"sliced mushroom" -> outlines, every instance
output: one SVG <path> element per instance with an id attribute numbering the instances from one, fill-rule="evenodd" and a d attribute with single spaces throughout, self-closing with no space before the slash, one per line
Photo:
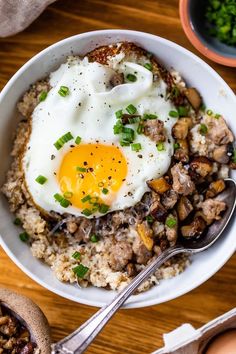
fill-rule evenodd
<path id="1" fill-rule="evenodd" d="M 193 209 L 193 207 L 190 201 L 186 196 L 182 196 L 178 202 L 177 206 L 177 210 L 178 216 L 180 220 L 181 221 L 185 220 L 192 211 Z"/>
<path id="2" fill-rule="evenodd" d="M 151 228 L 150 228 L 146 222 L 144 222 L 142 223 L 137 225 L 137 231 L 147 250 L 151 251 L 153 247 L 154 243 L 153 238 L 153 232 Z"/>
<path id="3" fill-rule="evenodd" d="M 113 87 L 120 85 L 124 83 L 124 74 L 122 73 L 115 73 L 111 79 L 110 82 Z"/>
<path id="4" fill-rule="evenodd" d="M 162 177 L 160 178 L 148 181 L 147 182 L 148 185 L 150 189 L 154 190 L 157 193 L 162 194 L 164 193 L 171 188 L 171 187 L 164 177 Z"/>
<path id="5" fill-rule="evenodd" d="M 195 216 L 194 220 L 188 225 L 182 226 L 181 229 L 182 236 L 187 237 L 197 237 L 201 235 L 205 229 L 206 227 L 206 223 L 203 218 L 199 216 Z"/>
<path id="6" fill-rule="evenodd" d="M 213 159 L 217 162 L 223 164 L 227 164 L 229 162 L 230 158 L 227 153 L 228 153 L 228 147 L 227 145 L 223 145 L 221 146 L 220 146 L 215 149 L 214 150 L 212 154 Z"/>
<path id="7" fill-rule="evenodd" d="M 220 193 L 225 189 L 225 184 L 224 180 L 220 179 L 216 181 L 214 181 L 210 184 L 208 189 L 206 193 L 206 198 L 212 198 L 219 194 Z"/>
<path id="8" fill-rule="evenodd" d="M 184 163 L 185 163 L 189 162 L 189 149 L 187 139 L 178 139 L 176 142 L 177 146 L 178 146 L 175 150 L 174 156 L 176 160 L 180 161 Z"/>
<path id="9" fill-rule="evenodd" d="M 157 200 L 151 205 L 150 209 L 150 213 L 153 217 L 155 219 L 158 221 L 163 222 L 165 221 L 167 215 L 167 211 L 163 206 L 160 201 Z"/>
<path id="10" fill-rule="evenodd" d="M 167 209 L 172 209 L 175 205 L 176 204 L 178 199 L 178 195 L 173 189 L 169 190 L 162 195 L 161 200 L 162 205 Z"/>
<path id="11" fill-rule="evenodd" d="M 191 105 L 196 111 L 199 110 L 199 109 L 202 104 L 202 99 L 199 93 L 196 89 L 197 88 L 188 88 L 184 90 L 184 93 L 187 99 Z"/>
<path id="12" fill-rule="evenodd" d="M 190 167 L 191 169 L 202 177 L 205 177 L 211 173 L 213 169 L 213 165 L 211 161 L 207 158 L 204 156 L 198 156 L 200 157 L 195 157 L 191 163 L 190 162 Z"/>
<path id="13" fill-rule="evenodd" d="M 192 127 L 192 118 L 188 117 L 182 117 L 184 118 L 180 118 L 175 124 L 172 129 L 172 134 L 174 138 L 184 140 L 182 139 L 186 139 L 190 128 Z"/>

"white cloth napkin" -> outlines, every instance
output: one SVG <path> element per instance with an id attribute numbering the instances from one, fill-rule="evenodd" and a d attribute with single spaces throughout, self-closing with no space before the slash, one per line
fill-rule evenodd
<path id="1" fill-rule="evenodd" d="M 23 30 L 31 24 L 44 10 L 48 5 L 52 3 L 57 0 L 0 0 L 0 37 L 5 37 L 10 36 L 19 32 Z"/>

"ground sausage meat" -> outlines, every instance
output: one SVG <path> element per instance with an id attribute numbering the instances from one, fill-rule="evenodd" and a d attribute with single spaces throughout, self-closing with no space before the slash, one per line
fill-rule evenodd
<path id="1" fill-rule="evenodd" d="M 144 122 L 143 125 L 144 134 L 150 138 L 152 140 L 156 142 L 163 142 L 166 140 L 164 124 L 163 121 L 156 119 L 152 119 Z"/>
<path id="2" fill-rule="evenodd" d="M 207 218 L 207 219 L 211 219 L 218 220 L 221 218 L 220 215 L 226 208 L 226 204 L 224 202 L 214 199 L 209 198 L 204 201 L 201 206 L 203 213 Z"/>
<path id="3" fill-rule="evenodd" d="M 188 174 L 187 170 L 183 167 L 182 163 L 178 163 L 171 168 L 171 172 L 173 179 L 173 189 L 179 194 L 187 195 L 192 194 L 195 189 L 195 185 Z"/>
<path id="4" fill-rule="evenodd" d="M 112 269 L 116 271 L 121 271 L 128 263 L 131 259 L 133 254 L 132 247 L 128 242 L 124 241 L 120 241 L 113 245 L 110 250 L 110 262 L 109 262 Z"/>

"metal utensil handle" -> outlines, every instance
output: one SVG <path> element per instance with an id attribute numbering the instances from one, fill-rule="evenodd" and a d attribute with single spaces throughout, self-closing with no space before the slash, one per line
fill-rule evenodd
<path id="1" fill-rule="evenodd" d="M 181 246 L 173 246 L 163 252 L 160 256 L 155 259 L 136 276 L 128 285 L 128 286 L 119 293 L 110 304 L 106 305 L 97 312 L 87 321 L 79 328 L 71 334 L 59 342 L 53 345 L 53 349 L 52 354 L 79 354 L 84 352 L 84 351 L 94 339 L 110 319 L 115 313 L 144 280 L 154 273 L 157 268 L 161 266 L 164 262 L 173 256 L 188 251 Z"/>

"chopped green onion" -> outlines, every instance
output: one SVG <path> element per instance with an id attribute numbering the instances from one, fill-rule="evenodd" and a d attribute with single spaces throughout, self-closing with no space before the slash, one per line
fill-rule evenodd
<path id="1" fill-rule="evenodd" d="M 120 140 L 120 142 L 119 142 L 122 147 L 125 146 L 130 146 L 130 142 L 124 141 L 126 140 Z"/>
<path id="2" fill-rule="evenodd" d="M 58 150 L 62 148 L 64 144 L 73 139 L 73 137 L 71 133 L 69 132 L 67 133 L 58 139 L 54 144 L 54 145 L 56 148 Z"/>
<path id="3" fill-rule="evenodd" d="M 45 100 L 47 96 L 47 92 L 45 91 L 43 91 L 40 93 L 39 100 L 41 102 Z"/>
<path id="4" fill-rule="evenodd" d="M 23 232 L 19 234 L 19 237 L 22 242 L 27 242 L 29 238 L 29 236 L 27 232 Z"/>
<path id="5" fill-rule="evenodd" d="M 178 109 L 178 113 L 180 117 L 184 117 L 185 115 L 185 118 L 188 114 L 188 109 L 187 108 L 183 106 L 179 106 Z"/>
<path id="6" fill-rule="evenodd" d="M 128 118 L 128 120 L 130 124 L 134 124 L 140 122 L 141 118 L 140 116 L 134 117 L 133 118 L 132 116 Z"/>
<path id="7" fill-rule="evenodd" d="M 79 264 L 79 265 L 73 268 L 72 267 L 73 272 L 78 276 L 76 277 L 83 278 L 84 278 L 85 274 L 88 272 L 89 268 L 81 264 Z"/>
<path id="8" fill-rule="evenodd" d="M 168 227 L 171 228 L 175 227 L 177 223 L 176 219 L 171 217 L 169 217 L 165 220 L 167 221 L 165 222 Z"/>
<path id="9" fill-rule="evenodd" d="M 126 107 L 127 112 L 130 114 L 135 114 L 137 112 L 137 108 L 132 104 L 130 104 L 130 105 Z"/>
<path id="10" fill-rule="evenodd" d="M 139 124 L 137 130 L 137 134 L 142 134 L 144 129 L 143 125 L 141 124 Z"/>
<path id="11" fill-rule="evenodd" d="M 116 124 L 113 126 L 113 130 L 114 134 L 118 134 L 122 133 L 123 127 L 123 126 L 120 120 L 118 120 Z"/>
<path id="12" fill-rule="evenodd" d="M 221 114 L 215 114 L 214 118 L 219 119 L 221 116 Z"/>
<path id="13" fill-rule="evenodd" d="M 236 150 L 235 148 L 233 154 L 232 159 L 233 163 L 236 163 Z"/>
<path id="14" fill-rule="evenodd" d="M 73 197 L 73 193 L 69 191 L 66 192 L 62 195 L 67 199 L 69 199 Z"/>
<path id="15" fill-rule="evenodd" d="M 156 119 L 157 117 L 157 115 L 153 114 L 146 114 L 146 112 L 143 116 L 143 120 Z"/>
<path id="16" fill-rule="evenodd" d="M 174 118 L 178 118 L 179 117 L 179 113 L 176 111 L 172 110 L 169 112 L 169 116 Z"/>
<path id="17" fill-rule="evenodd" d="M 149 223 L 153 223 L 154 219 L 151 215 L 147 215 L 146 218 L 147 222 Z"/>
<path id="18" fill-rule="evenodd" d="M 84 203 L 90 200 L 91 200 L 91 196 L 89 195 L 86 196 L 81 199 L 82 204 L 83 203 Z"/>
<path id="19" fill-rule="evenodd" d="M 135 131 L 131 128 L 123 127 L 122 132 L 122 140 L 126 140 L 128 142 L 132 142 L 134 140 L 135 136 Z"/>
<path id="20" fill-rule="evenodd" d="M 99 199 L 97 196 L 93 196 L 95 197 L 90 197 L 89 202 L 90 204 L 97 205 L 97 203 Z"/>
<path id="21" fill-rule="evenodd" d="M 150 63 L 145 63 L 144 66 L 145 68 L 151 71 L 153 68 L 152 64 Z"/>
<path id="22" fill-rule="evenodd" d="M 99 241 L 99 237 L 95 234 L 94 234 L 90 236 L 90 241 L 94 243 L 98 242 Z"/>
<path id="23" fill-rule="evenodd" d="M 180 144 L 178 143 L 174 143 L 174 150 L 176 150 L 180 148 Z"/>
<path id="24" fill-rule="evenodd" d="M 208 130 L 207 126 L 204 124 L 200 124 L 200 129 L 199 130 L 201 135 L 203 135 L 207 134 Z"/>
<path id="25" fill-rule="evenodd" d="M 75 251 L 72 255 L 73 258 L 77 260 L 80 260 L 81 256 L 81 253 L 77 251 Z"/>
<path id="26" fill-rule="evenodd" d="M 78 146 L 80 144 L 81 140 L 82 140 L 80 136 L 77 136 L 75 140 L 75 142 Z"/>
<path id="27" fill-rule="evenodd" d="M 47 181 L 47 178 L 41 175 L 39 175 L 35 180 L 36 182 L 42 185 Z"/>
<path id="28" fill-rule="evenodd" d="M 122 117 L 123 113 L 122 109 L 115 112 L 115 114 L 117 119 L 120 119 Z"/>
<path id="29" fill-rule="evenodd" d="M 65 86 L 61 86 L 58 92 L 62 97 L 64 97 L 68 95 L 69 95 L 69 88 Z"/>
<path id="30" fill-rule="evenodd" d="M 213 111 L 209 109 L 206 111 L 207 115 L 211 116 L 213 113 Z"/>
<path id="31" fill-rule="evenodd" d="M 22 222 L 20 218 L 15 218 L 16 219 L 12 222 L 16 225 L 19 226 L 23 223 Z"/>
<path id="32" fill-rule="evenodd" d="M 107 188 L 103 188 L 102 191 L 102 193 L 106 195 L 107 193 L 108 195 L 109 190 Z"/>
<path id="33" fill-rule="evenodd" d="M 206 105 L 204 104 L 202 104 L 200 108 L 200 111 L 201 109 L 204 113 L 206 109 Z"/>
<path id="34" fill-rule="evenodd" d="M 137 81 L 137 77 L 136 76 L 132 74 L 128 74 L 126 77 L 128 81 L 134 82 Z"/>
<path id="35" fill-rule="evenodd" d="M 164 151 L 165 150 L 165 146 L 163 142 L 159 142 L 159 144 L 158 142 L 156 146 L 158 151 Z"/>
<path id="36" fill-rule="evenodd" d="M 99 212 L 103 214 L 107 213 L 108 209 L 109 211 L 109 206 L 105 204 L 100 204 L 99 207 Z"/>
<path id="37" fill-rule="evenodd" d="M 59 202 L 62 207 L 66 208 L 71 204 L 69 200 L 66 199 L 58 193 L 54 194 L 54 196 L 55 200 Z"/>
<path id="38" fill-rule="evenodd" d="M 84 209 L 81 213 L 86 216 L 88 216 L 92 215 L 92 210 L 85 208 L 87 209 Z"/>
<path id="39" fill-rule="evenodd" d="M 133 143 L 135 144 L 131 144 L 131 150 L 136 152 L 140 151 L 142 147 L 140 143 Z"/>
<path id="40" fill-rule="evenodd" d="M 82 172 L 87 172 L 87 169 L 83 167 L 77 166 L 76 169 L 77 171 Z"/>

